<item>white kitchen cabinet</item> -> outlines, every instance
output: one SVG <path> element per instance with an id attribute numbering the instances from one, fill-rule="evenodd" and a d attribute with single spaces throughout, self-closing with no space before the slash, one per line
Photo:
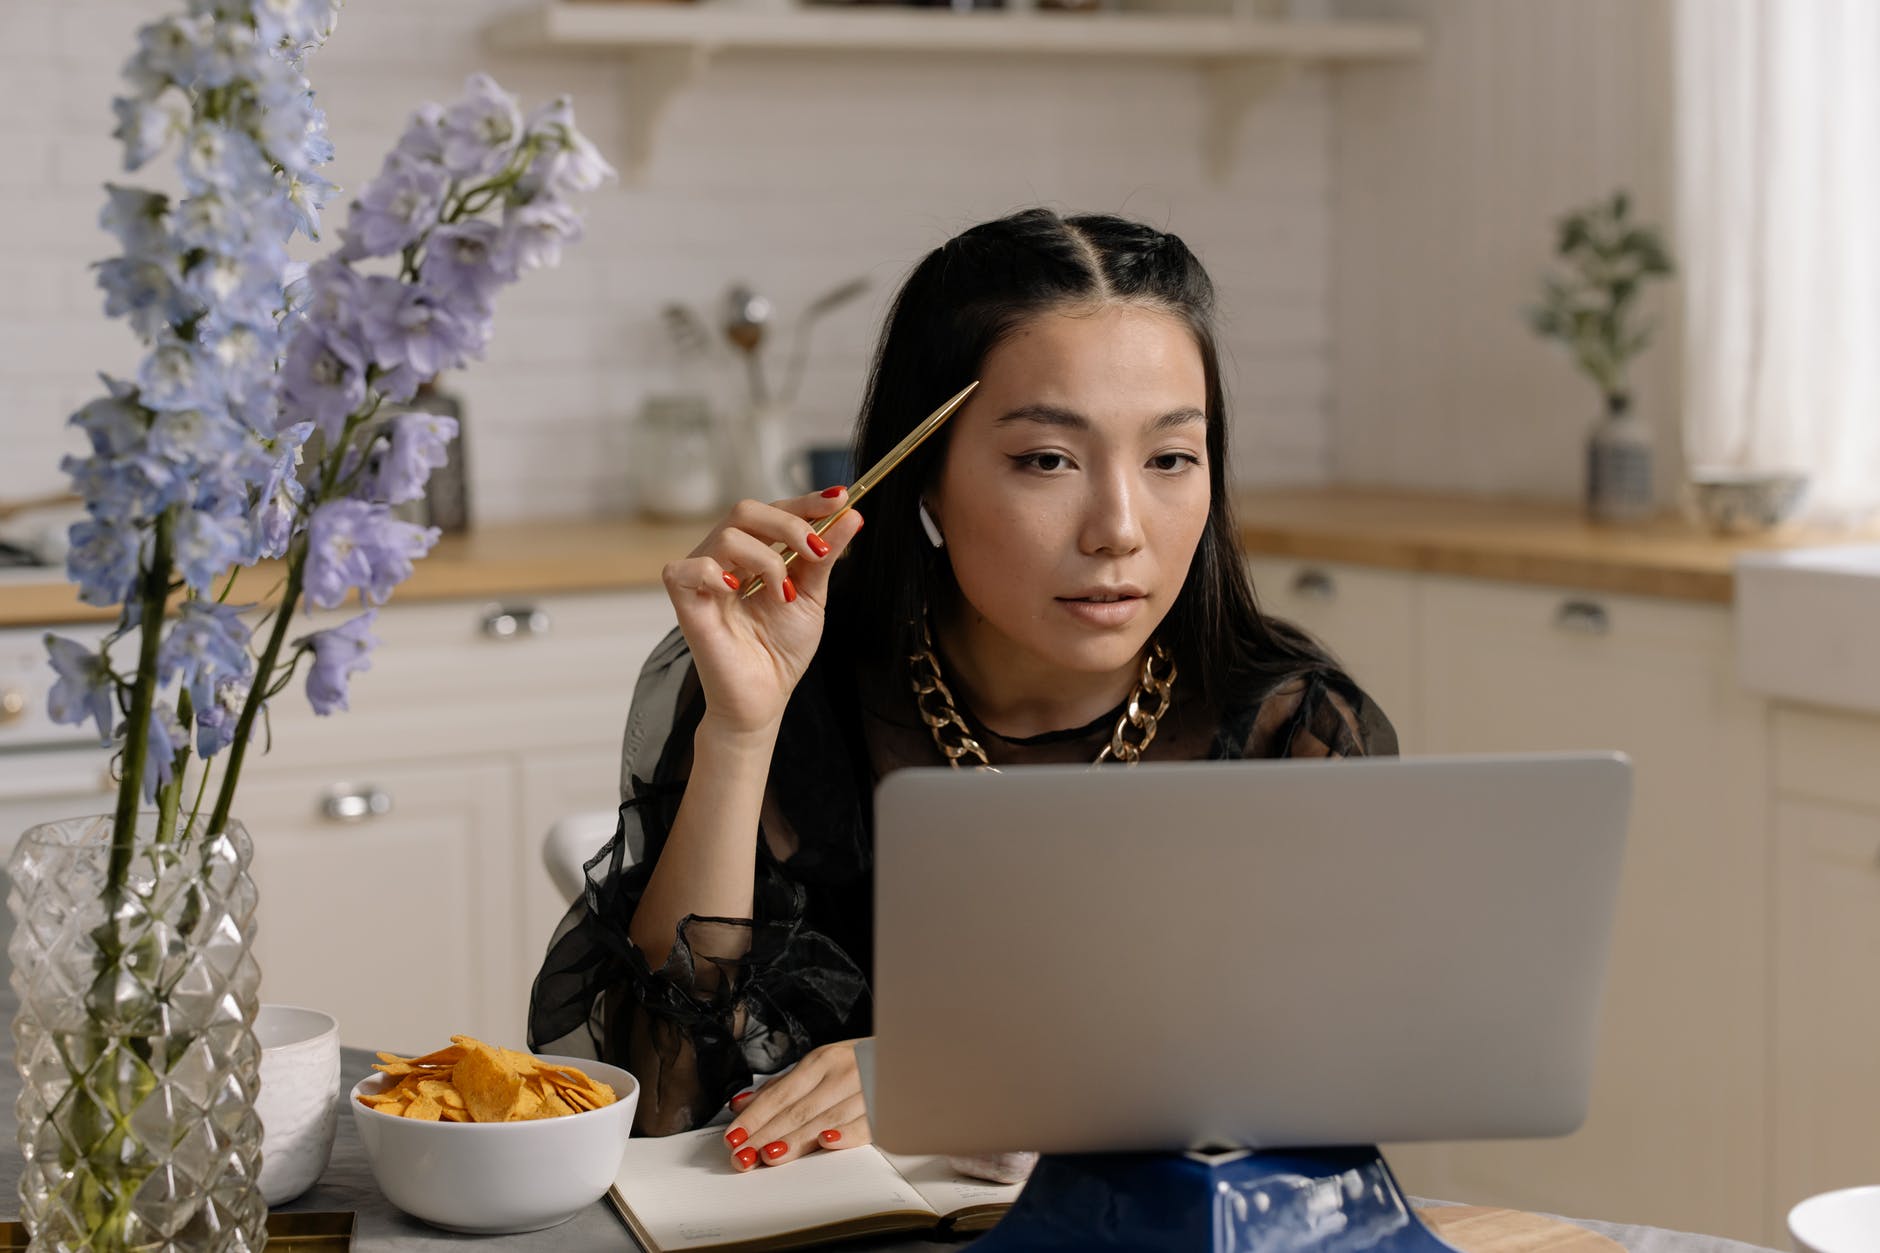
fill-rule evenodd
<path id="1" fill-rule="evenodd" d="M 1778 710 L 1774 726 L 1776 787 L 1773 1201 L 1779 1211 L 1823 1190 L 1874 1183 L 1880 1176 L 1880 987 L 1873 967 L 1880 950 L 1880 771 L 1880 719 L 1790 707 Z"/>
<path id="2" fill-rule="evenodd" d="M 508 1042 L 520 1038 L 499 994 L 516 979 L 514 940 L 517 929 L 510 851 L 517 816 L 512 768 L 499 757 L 436 763 L 364 763 L 344 774 L 320 768 L 243 781 L 238 814 L 255 842 L 254 874 L 259 892 L 257 949 L 264 1001 L 304 1005 L 334 1014 L 346 1044 L 420 1052 L 440 1046 L 456 1031 Z"/>
<path id="3" fill-rule="evenodd" d="M 1418 617 L 1424 749 L 1432 753 L 1599 749 L 1622 749 L 1635 764 L 1635 800 L 1622 881 L 1591 1112 L 1583 1130 L 1563 1139 L 1452 1146 L 1438 1154 L 1448 1168 L 1434 1181 L 1448 1198 L 1757 1239 L 1771 1237 L 1771 1199 L 1767 1183 L 1768 861 L 1765 709 L 1735 683 L 1730 616 L 1725 608 L 1431 576 L 1421 582 Z"/>
<path id="4" fill-rule="evenodd" d="M 1293 558 L 1257 557 L 1248 559 L 1247 566 L 1262 611 L 1290 621 L 1310 632 L 1332 651 L 1393 722 L 1403 752 L 1415 751 L 1421 714 L 1417 680 L 1416 575 Z"/>
<path id="5" fill-rule="evenodd" d="M 453 1032 L 468 1031 L 515 1048 L 523 1043 L 528 990 L 558 911 L 540 855 L 543 836 L 556 816 L 617 804 L 619 747 L 632 689 L 643 661 L 675 623 L 664 591 L 387 606 L 372 628 L 381 641 L 369 669 L 352 677 L 349 712 L 324 718 L 313 716 L 297 686 L 272 703 L 272 753 L 257 753 L 247 762 L 235 809 L 255 838 L 264 998 L 310 1005 L 336 1014 L 346 1043 L 379 1048 L 432 1048 Z M 315 615 L 307 630 L 335 624 L 357 610 Z"/>

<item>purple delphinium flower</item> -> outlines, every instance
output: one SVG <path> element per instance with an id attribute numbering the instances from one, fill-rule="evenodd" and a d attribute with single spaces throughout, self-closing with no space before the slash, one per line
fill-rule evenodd
<path id="1" fill-rule="evenodd" d="M 242 516 L 220 516 L 199 510 L 180 511 L 174 534 L 174 559 L 179 573 L 191 588 L 205 589 L 246 555 L 251 524 Z"/>
<path id="2" fill-rule="evenodd" d="M 115 681 L 111 676 L 106 658 L 73 640 L 48 633 L 44 638 L 52 666 L 59 677 L 49 695 L 48 710 L 55 724 L 81 725 L 90 718 L 96 721 L 101 743 L 109 743 L 112 737 L 115 708 Z"/>
<path id="3" fill-rule="evenodd" d="M 211 757 L 232 743 L 238 726 L 241 711 L 249 692 L 249 684 L 238 678 L 222 678 L 216 683 L 211 700 L 205 705 L 196 706 L 197 750 L 204 759 Z"/>
<path id="4" fill-rule="evenodd" d="M 616 172 L 589 140 L 576 129 L 571 99 L 564 95 L 540 107 L 531 114 L 525 129 L 534 150 L 529 166 L 517 184 L 521 200 L 533 200 L 543 195 L 558 197 L 571 192 L 590 192 L 616 176 Z"/>
<path id="5" fill-rule="evenodd" d="M 474 326 L 424 287 L 387 280 L 387 286 L 374 285 L 371 298 L 362 305 L 360 312 L 364 341 L 370 345 L 376 363 L 387 370 L 406 364 L 422 379 L 433 377 L 442 370 L 461 365 L 472 350 L 480 350 L 482 344 Z"/>
<path id="6" fill-rule="evenodd" d="M 136 171 L 162 151 L 173 137 L 183 134 L 187 126 L 186 106 L 175 97 L 152 100 L 118 97 L 111 103 L 119 122 L 112 135 L 124 145 L 123 167 L 127 172 Z"/>
<path id="7" fill-rule="evenodd" d="M 142 449 L 149 429 L 150 415 L 135 402 L 133 391 L 129 397 L 107 396 L 91 400 L 68 419 L 70 424 L 78 427 L 86 433 L 94 453 L 101 457 L 120 457 Z"/>
<path id="8" fill-rule="evenodd" d="M 70 580 L 78 585 L 80 601 L 97 606 L 112 606 L 125 601 L 138 577 L 142 538 L 135 528 L 97 519 L 88 519 L 72 524 L 68 532 L 67 574 Z"/>
<path id="9" fill-rule="evenodd" d="M 138 379 L 141 403 L 153 410 L 220 408 L 221 398 L 219 374 L 214 365 L 196 346 L 169 339 L 159 344 L 140 366 Z"/>
<path id="10" fill-rule="evenodd" d="M 154 802 L 159 788 L 168 784 L 175 772 L 175 758 L 179 750 L 187 746 L 188 734 L 168 702 L 157 701 L 153 706 L 149 722 L 147 758 L 143 776 L 143 791 L 146 802 Z"/>
<path id="11" fill-rule="evenodd" d="M 287 428 L 266 443 L 271 459 L 258 493 L 254 522 L 257 557 L 278 557 L 285 554 L 306 490 L 296 477 L 302 446 L 313 429 L 312 423 L 301 423 Z"/>
<path id="12" fill-rule="evenodd" d="M 448 464 L 450 442 L 458 434 L 458 423 L 451 417 L 423 412 L 400 414 L 390 421 L 389 428 L 374 444 L 368 455 L 368 468 L 362 482 L 361 498 L 395 505 L 418 499 L 432 470 Z"/>
<path id="13" fill-rule="evenodd" d="M 417 161 L 394 149 L 381 170 L 351 207 L 347 225 L 340 230 L 343 243 L 340 256 L 348 261 L 394 254 L 421 238 L 425 230 L 435 222 L 450 179 L 441 167 Z"/>
<path id="14" fill-rule="evenodd" d="M 225 678 L 246 680 L 252 671 L 252 661 L 248 649 L 250 630 L 240 615 L 253 606 L 238 606 L 192 598 L 182 604 L 175 623 L 158 648 L 158 682 L 167 685 L 176 680 L 189 689 L 196 708 L 205 708 L 214 702 L 216 685 Z"/>
<path id="15" fill-rule="evenodd" d="M 145 255 L 158 253 L 168 245 L 167 218 L 170 204 L 167 196 L 143 189 L 106 184 L 108 198 L 106 207 L 100 213 L 99 225 L 119 240 L 128 255 Z"/>
<path id="16" fill-rule="evenodd" d="M 184 320 L 201 311 L 181 286 L 170 262 L 147 257 L 125 256 L 96 263 L 98 286 L 106 292 L 105 314 L 110 317 L 127 317 L 136 333 L 145 340 L 153 339 L 165 326 Z"/>
<path id="17" fill-rule="evenodd" d="M 580 219 L 571 206 L 561 200 L 545 198 L 524 204 L 506 206 L 502 250 L 505 264 L 519 272 L 558 264 L 563 243 L 576 241 L 581 235 Z"/>
<path id="18" fill-rule="evenodd" d="M 369 632 L 378 611 L 368 610 L 338 627 L 314 633 L 296 643 L 311 650 L 314 659 L 306 683 L 307 697 L 315 713 L 323 716 L 348 709 L 349 678 L 352 673 L 370 668 L 369 652 L 380 641 Z"/>
<path id="19" fill-rule="evenodd" d="M 335 608 L 354 587 L 371 604 L 383 604 L 396 585 L 410 576 L 412 560 L 426 554 L 441 534 L 436 528 L 423 528 L 394 518 L 386 506 L 350 499 L 330 501 L 316 508 L 310 520 L 304 582 L 309 603 L 320 608 Z"/>
<path id="20" fill-rule="evenodd" d="M 471 183 L 500 173 L 506 166 L 522 131 L 522 118 L 516 98 L 501 88 L 487 74 L 473 73 L 466 81 L 464 96 L 445 110 L 442 119 L 442 165 L 460 182 Z"/>
<path id="21" fill-rule="evenodd" d="M 430 234 L 420 266 L 420 280 L 441 299 L 459 306 L 487 308 L 497 290 L 517 277 L 508 257 L 500 253 L 501 230 L 493 221 L 472 220 L 440 227 Z"/>
<path id="22" fill-rule="evenodd" d="M 310 320 L 299 328 L 290 342 L 282 369 L 281 386 L 285 411 L 293 418 L 311 421 L 331 438 L 338 438 L 347 417 L 364 407 L 367 392 L 365 362 L 359 349 L 342 331 Z"/>

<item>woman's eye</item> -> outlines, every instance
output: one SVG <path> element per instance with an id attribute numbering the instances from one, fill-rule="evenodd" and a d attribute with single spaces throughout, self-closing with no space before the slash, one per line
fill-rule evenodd
<path id="1" fill-rule="evenodd" d="M 1173 472 L 1201 464 L 1199 457 L 1187 452 L 1169 452 L 1159 454 L 1151 458 L 1150 465 L 1158 471 Z"/>
<path id="2" fill-rule="evenodd" d="M 1069 464 L 1068 458 L 1062 453 L 1048 451 L 1026 454 L 1013 459 L 1022 467 L 1048 473 L 1058 471 L 1067 468 Z"/>

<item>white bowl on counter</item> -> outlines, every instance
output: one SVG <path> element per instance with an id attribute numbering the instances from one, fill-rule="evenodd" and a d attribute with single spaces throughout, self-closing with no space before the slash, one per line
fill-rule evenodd
<path id="1" fill-rule="evenodd" d="M 542 1055 L 544 1061 L 574 1067 L 612 1087 L 618 1097 L 612 1105 L 571 1115 L 512 1123 L 457 1123 L 422 1121 L 380 1112 L 362 1104 L 358 1096 L 381 1091 L 389 1081 L 378 1073 L 353 1086 L 348 1098 L 366 1156 L 382 1192 L 397 1208 L 430 1224 L 452 1231 L 480 1234 L 522 1233 L 557 1225 L 603 1197 L 616 1178 L 631 1132 L 639 1094 L 638 1082 L 625 1070 L 583 1058 Z"/>
<path id="2" fill-rule="evenodd" d="M 1836 1190 L 1810 1197 L 1792 1208 L 1788 1216 L 1789 1232 L 1797 1253 L 1880 1253 L 1880 1184 Z"/>

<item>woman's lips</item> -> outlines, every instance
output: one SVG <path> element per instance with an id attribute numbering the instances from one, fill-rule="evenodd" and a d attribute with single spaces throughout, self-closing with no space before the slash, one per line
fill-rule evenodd
<path id="1" fill-rule="evenodd" d="M 1056 602 L 1077 620 L 1088 625 L 1100 627 L 1118 627 L 1128 624 L 1142 610 L 1143 596 L 1124 596 L 1122 597 L 1097 599 L 1083 598 L 1058 598 Z"/>

